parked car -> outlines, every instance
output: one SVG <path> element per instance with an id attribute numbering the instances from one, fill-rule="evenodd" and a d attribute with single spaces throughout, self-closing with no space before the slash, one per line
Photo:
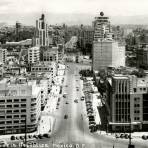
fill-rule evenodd
<path id="1" fill-rule="evenodd" d="M 33 135 L 34 138 L 38 139 L 38 135 Z"/>
<path id="2" fill-rule="evenodd" d="M 23 140 L 26 138 L 24 136 L 20 136 L 20 139 Z"/>
<path id="3" fill-rule="evenodd" d="M 77 103 L 78 103 L 78 99 L 75 99 L 74 102 Z"/>
<path id="4" fill-rule="evenodd" d="M 44 135 L 40 134 L 37 136 L 41 139 L 44 137 L 42 136 Z"/>
<path id="5" fill-rule="evenodd" d="M 120 138 L 124 138 L 125 136 L 125 134 L 120 134 Z"/>
<path id="6" fill-rule="evenodd" d="M 10 139 L 13 140 L 15 140 L 15 136 L 12 135 Z"/>
<path id="7" fill-rule="evenodd" d="M 120 135 L 119 134 L 115 134 L 116 139 L 117 138 L 120 138 Z"/>
<path id="8" fill-rule="evenodd" d="M 64 115 L 64 119 L 68 119 L 68 115 Z"/>
<path id="9" fill-rule="evenodd" d="M 143 140 L 147 140 L 148 139 L 146 135 L 143 135 L 142 138 Z"/>
<path id="10" fill-rule="evenodd" d="M 50 138 L 50 134 L 46 133 L 42 135 L 46 138 Z"/>

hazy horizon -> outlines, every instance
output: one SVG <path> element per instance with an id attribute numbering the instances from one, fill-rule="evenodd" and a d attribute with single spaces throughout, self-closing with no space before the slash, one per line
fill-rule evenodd
<path id="1" fill-rule="evenodd" d="M 12 25 L 13 24 L 17 21 L 21 22 L 22 24 L 29 25 L 35 25 L 35 20 L 39 18 L 41 13 L 45 13 L 45 15 L 49 24 L 60 24 L 65 23 L 70 25 L 75 24 L 86 24 L 90 25 L 94 19 L 95 16 L 99 15 L 99 12 L 102 11 L 106 14 L 105 15 L 110 17 L 111 19 L 111 23 L 114 24 L 148 24 L 148 10 L 147 12 L 148 1 L 146 0 L 123 0 L 88 0 L 58 0 L 0 0 L 0 22 L 5 22 Z"/>

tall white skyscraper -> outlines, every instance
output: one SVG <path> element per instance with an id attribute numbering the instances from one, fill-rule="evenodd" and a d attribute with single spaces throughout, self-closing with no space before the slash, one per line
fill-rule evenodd
<path id="1" fill-rule="evenodd" d="M 36 32 L 35 36 L 36 34 L 35 41 L 35 46 L 49 46 L 49 39 L 48 30 L 48 26 L 46 22 L 44 14 L 42 14 L 40 19 L 38 20 L 36 20 Z"/>
<path id="2" fill-rule="evenodd" d="M 104 13 L 102 11 L 100 14 L 100 17 L 96 17 L 94 23 L 94 33 L 93 50 L 93 61 L 92 66 L 93 70 L 96 70 L 105 69 L 108 67 L 114 67 L 125 66 L 125 47 L 123 46 L 119 46 L 118 42 L 114 41 L 112 38 L 111 26 L 110 25 L 109 19 L 108 17 L 104 17 Z"/>

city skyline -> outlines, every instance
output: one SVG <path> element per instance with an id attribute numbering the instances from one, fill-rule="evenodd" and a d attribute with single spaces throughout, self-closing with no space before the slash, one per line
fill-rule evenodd
<path id="1" fill-rule="evenodd" d="M 111 17 L 113 24 L 129 24 L 133 23 L 134 25 L 137 21 L 140 24 L 148 24 L 146 20 L 148 16 L 147 7 L 148 2 L 145 0 L 140 1 L 128 0 L 123 1 L 119 0 L 112 0 L 108 1 L 108 0 L 103 1 L 99 0 L 95 0 L 91 1 L 87 0 L 78 0 L 74 1 L 68 0 L 44 0 L 44 2 L 40 0 L 37 1 L 35 0 L 2 0 L 0 2 L 0 8 L 1 10 L 0 15 L 1 19 L 0 22 L 4 22 L 10 24 L 14 24 L 17 20 L 23 23 L 23 24 L 34 25 L 34 21 L 35 17 L 37 18 L 41 13 L 45 13 L 45 15 L 47 15 L 48 22 L 51 24 L 57 23 L 59 24 L 64 23 L 73 24 L 77 23 L 79 24 L 83 23 L 90 24 L 95 16 L 99 14 L 100 11 L 104 11 L 107 16 Z"/>

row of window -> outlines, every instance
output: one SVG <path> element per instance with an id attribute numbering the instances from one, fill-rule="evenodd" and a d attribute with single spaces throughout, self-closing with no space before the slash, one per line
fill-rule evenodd
<path id="1" fill-rule="evenodd" d="M 11 115 L 3 116 L 5 115 L 0 115 L 0 119 L 6 119 L 4 118 L 8 119 L 12 118 L 10 119 L 15 118 L 25 118 L 26 117 L 25 113 L 24 115 Z"/>
<path id="2" fill-rule="evenodd" d="M 139 117 L 135 117 L 134 120 L 136 121 L 140 119 Z"/>
<path id="3" fill-rule="evenodd" d="M 0 103 L 10 103 L 15 102 L 13 103 L 18 102 L 26 102 L 26 99 L 8 99 L 6 100 L 0 100 Z"/>
<path id="4" fill-rule="evenodd" d="M 0 121 L 0 125 L 7 124 L 12 124 L 25 123 L 25 120 L 17 120 L 11 121 L 13 120 L 9 121 Z"/>
<path id="5" fill-rule="evenodd" d="M 140 91 L 146 91 L 146 88 L 140 88 Z M 133 88 L 133 91 L 136 92 L 137 92 L 137 88 Z"/>
<path id="6" fill-rule="evenodd" d="M 8 105 L 0 105 L 0 108 L 13 108 L 22 107 L 26 107 L 26 104 L 12 104 L 14 105 L 10 104 Z"/>

